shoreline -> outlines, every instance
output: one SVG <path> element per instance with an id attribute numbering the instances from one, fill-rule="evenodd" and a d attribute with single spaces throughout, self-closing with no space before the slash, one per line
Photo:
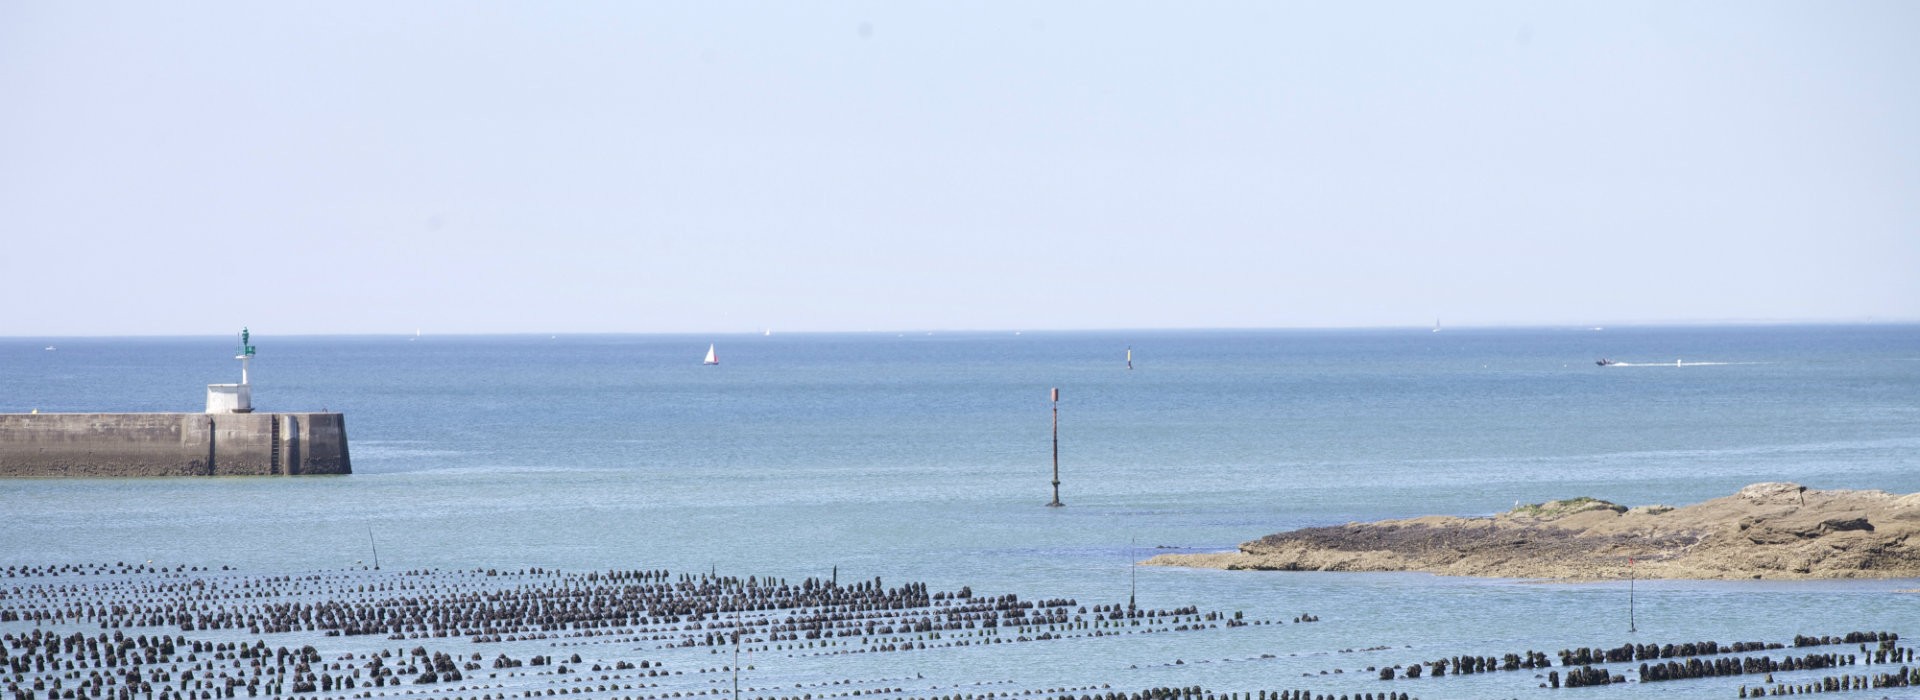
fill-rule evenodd
<path id="1" fill-rule="evenodd" d="M 1492 517 L 1428 516 L 1292 530 L 1244 543 L 1234 552 L 1158 555 L 1141 562 L 1146 565 L 1239 570 L 1381 572 L 1420 572 L 1451 576 L 1553 580 L 1577 582 L 1629 579 L 1774 580 L 1883 579 L 1920 578 L 1920 526 L 1920 494 L 1895 495 L 1880 491 L 1811 490 L 1793 483 L 1773 482 L 1750 485 L 1730 496 L 1680 508 L 1658 505 L 1629 508 L 1598 499 L 1579 498 L 1522 506 Z"/>

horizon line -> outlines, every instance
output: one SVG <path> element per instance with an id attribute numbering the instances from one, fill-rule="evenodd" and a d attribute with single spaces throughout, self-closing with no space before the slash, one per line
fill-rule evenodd
<path id="1" fill-rule="evenodd" d="M 843 330 L 775 330 L 767 326 L 749 330 L 599 330 L 593 331 L 561 330 L 445 331 L 433 333 L 394 331 L 309 332 L 269 333 L 276 337 L 474 337 L 497 336 L 603 336 L 626 335 L 638 336 L 843 335 L 918 334 L 954 333 L 975 334 L 1030 333 L 1121 333 L 1267 331 L 1372 331 L 1419 330 L 1429 331 L 1538 329 L 1543 330 L 1604 330 L 1610 327 L 1625 328 L 1835 326 L 1887 326 L 1920 325 L 1920 319 L 1884 319 L 1868 318 L 1845 320 L 1823 319 L 1747 319 L 1618 321 L 1586 323 L 1499 323 L 1448 325 L 1311 325 L 1289 326 L 1192 326 L 1053 328 L 926 328 Z M 233 333 L 139 333 L 56 335 L 0 335 L 0 339 L 127 338 L 199 338 L 229 335 Z"/>

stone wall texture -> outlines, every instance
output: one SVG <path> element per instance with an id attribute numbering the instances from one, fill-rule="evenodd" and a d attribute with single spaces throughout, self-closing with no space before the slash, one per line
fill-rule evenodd
<path id="1" fill-rule="evenodd" d="M 0 477 L 260 476 L 352 473 L 343 416 L 338 413 L 282 413 L 206 414 L 192 413 L 76 414 L 0 414 Z"/>

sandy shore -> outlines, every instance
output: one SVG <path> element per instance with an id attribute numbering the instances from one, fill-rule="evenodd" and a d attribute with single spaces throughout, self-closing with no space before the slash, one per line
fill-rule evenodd
<path id="1" fill-rule="evenodd" d="M 1145 564 L 1243 570 L 1334 571 L 1420 571 L 1446 575 L 1583 580 L 1626 578 L 1630 574 L 1639 578 L 1720 579 L 1920 578 L 1920 540 L 1909 540 L 1920 528 L 1920 494 L 1897 495 L 1879 491 L 1812 490 L 1793 483 L 1762 483 L 1745 487 L 1735 494 L 1687 507 L 1648 506 L 1629 508 L 1587 497 L 1526 506 L 1492 517 L 1434 516 L 1304 529 L 1270 535 L 1241 545 L 1238 552 L 1210 554 L 1165 554 L 1148 559 Z"/>

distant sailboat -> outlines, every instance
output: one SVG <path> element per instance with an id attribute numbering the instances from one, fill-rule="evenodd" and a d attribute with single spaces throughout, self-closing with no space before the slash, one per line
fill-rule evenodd
<path id="1" fill-rule="evenodd" d="M 715 345 L 711 344 L 703 362 L 704 365 L 718 365 L 719 363 L 717 357 Z"/>
<path id="2" fill-rule="evenodd" d="M 1436 318 L 1434 326 L 1430 332 L 1437 333 L 1442 330 L 1441 325 L 1439 318 Z"/>

